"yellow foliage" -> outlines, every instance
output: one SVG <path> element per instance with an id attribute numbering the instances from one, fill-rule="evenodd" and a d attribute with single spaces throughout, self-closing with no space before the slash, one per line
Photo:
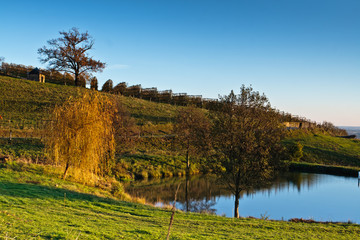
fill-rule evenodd
<path id="1" fill-rule="evenodd" d="M 69 169 L 75 178 L 81 181 L 87 181 L 91 180 L 97 175 L 102 175 L 108 173 L 112 166 L 114 158 L 115 146 L 113 123 L 115 109 L 111 101 L 95 92 L 91 93 L 87 92 L 77 98 L 70 98 L 61 106 L 57 106 L 54 111 L 52 120 L 48 125 L 46 143 L 50 154 L 54 163 L 65 167 L 63 178 L 65 179 Z"/>

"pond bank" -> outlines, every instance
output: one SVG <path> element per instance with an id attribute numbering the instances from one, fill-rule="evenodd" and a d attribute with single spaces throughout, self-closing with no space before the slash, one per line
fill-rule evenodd
<path id="1" fill-rule="evenodd" d="M 338 166 L 333 166 L 317 164 L 312 163 L 300 162 L 289 162 L 289 171 L 294 172 L 294 171 L 299 172 L 315 173 L 324 174 L 328 174 L 340 176 L 358 177 L 358 173 L 360 170 L 360 168 L 356 167 Z"/>

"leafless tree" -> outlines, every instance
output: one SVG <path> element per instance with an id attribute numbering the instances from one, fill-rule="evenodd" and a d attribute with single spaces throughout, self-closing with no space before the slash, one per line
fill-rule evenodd
<path id="1" fill-rule="evenodd" d="M 37 50 L 40 55 L 40 61 L 43 63 L 48 63 L 50 69 L 67 72 L 74 75 L 75 85 L 78 86 L 80 85 L 81 75 L 90 72 L 95 72 L 102 71 L 105 67 L 105 63 L 99 61 L 94 59 L 88 55 L 88 51 L 92 49 L 94 44 L 93 38 L 89 35 L 87 31 L 84 33 L 80 33 L 78 29 L 74 27 L 67 32 L 63 31 L 58 32 L 62 36 L 56 39 L 52 39 L 47 42 L 49 47 L 45 46 Z"/>

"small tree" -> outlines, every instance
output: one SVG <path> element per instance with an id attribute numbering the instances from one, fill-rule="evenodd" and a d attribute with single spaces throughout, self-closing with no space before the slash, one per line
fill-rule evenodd
<path id="1" fill-rule="evenodd" d="M 290 159 L 292 161 L 300 161 L 303 156 L 303 146 L 300 142 L 296 142 L 298 143 L 295 143 L 289 147 Z"/>
<path id="2" fill-rule="evenodd" d="M 39 60 L 43 63 L 48 63 L 50 69 L 72 73 L 74 75 L 75 85 L 80 87 L 80 76 L 86 73 L 91 72 L 95 72 L 102 71 L 105 67 L 105 63 L 95 60 L 88 55 L 88 51 L 92 49 L 94 44 L 94 39 L 86 32 L 81 34 L 78 29 L 74 27 L 67 32 L 63 31 L 59 32 L 61 36 L 60 38 L 49 40 L 48 43 L 49 47 L 44 46 L 37 51 L 43 57 Z"/>
<path id="3" fill-rule="evenodd" d="M 214 170 L 219 176 L 221 180 L 235 196 L 235 208 L 234 217 L 239 218 L 239 200 L 241 191 L 249 190 L 270 178 L 275 168 L 280 166 L 279 155 L 281 147 L 280 141 L 283 134 L 284 127 L 280 123 L 278 114 L 271 108 L 267 98 L 252 89 L 253 88 L 242 85 L 240 95 L 235 95 L 233 91 L 228 95 L 220 98 L 219 108 L 212 112 L 213 126 L 213 147 L 216 153 L 213 157 L 211 162 Z"/>
<path id="4" fill-rule="evenodd" d="M 97 91 L 98 89 L 98 81 L 96 77 L 92 77 L 90 81 L 90 89 L 95 90 Z"/>
<path id="5" fill-rule="evenodd" d="M 5 58 L 4 57 L 0 57 L 0 73 L 5 74 L 6 74 L 6 71 L 4 63 Z"/>
<path id="6" fill-rule="evenodd" d="M 106 81 L 103 85 L 101 91 L 104 92 L 109 92 L 109 93 L 113 91 L 113 81 L 110 79 Z"/>
<path id="7" fill-rule="evenodd" d="M 114 116 L 114 109 L 112 103 L 106 99 L 102 99 L 100 95 L 96 93 L 86 93 L 77 98 L 71 98 L 61 106 L 57 106 L 54 111 L 52 120 L 47 129 L 46 145 L 52 157 L 53 162 L 64 167 L 63 179 L 67 178 L 68 170 L 72 169 L 74 173 L 80 173 L 78 178 L 84 181 L 93 175 L 106 174 L 109 170 L 113 161 L 115 146 L 113 125 L 112 123 Z"/>
<path id="8" fill-rule="evenodd" d="M 0 57 L 0 67 L 5 59 L 4 57 Z"/>
<path id="9" fill-rule="evenodd" d="M 176 117 L 176 123 L 174 127 L 174 133 L 177 135 L 176 138 L 180 150 L 184 152 L 186 160 L 186 173 L 188 177 L 190 173 L 191 162 L 190 161 L 191 157 L 198 157 L 202 155 L 207 150 L 210 145 L 210 131 L 211 127 L 210 122 L 208 118 L 205 114 L 203 110 L 191 106 L 180 109 Z"/>

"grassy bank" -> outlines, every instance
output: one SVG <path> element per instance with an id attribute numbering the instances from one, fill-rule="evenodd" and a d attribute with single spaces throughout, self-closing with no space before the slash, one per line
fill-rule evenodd
<path id="1" fill-rule="evenodd" d="M 343 176 L 358 177 L 358 173 L 360 169 L 359 167 L 352 167 L 336 166 L 332 166 L 313 163 L 299 162 L 290 162 L 289 165 L 289 169 L 290 171 L 294 171 L 312 173 L 330 174 L 333 175 Z"/>
<path id="2" fill-rule="evenodd" d="M 60 180 L 44 173 L 41 167 L 31 170 L 23 171 L 24 167 L 14 167 L 8 168 L 0 168 L 0 238 L 33 239 L 164 239 L 167 233 L 168 225 L 171 214 L 170 210 L 155 208 L 151 206 L 116 200 L 107 192 L 98 189 Z M 231 219 L 223 217 L 210 215 L 177 212 L 172 230 L 171 239 L 307 239 L 355 239 L 360 233 L 360 226 L 351 224 L 298 223 L 252 219 Z"/>
<path id="3" fill-rule="evenodd" d="M 323 133 L 303 132 L 299 131 L 295 131 L 293 134 L 283 141 L 285 146 L 289 146 L 298 142 L 303 146 L 303 156 L 300 160 L 300 162 L 315 163 L 324 165 L 337 166 L 360 167 L 360 141 L 356 139 L 348 139 L 331 136 Z"/>

